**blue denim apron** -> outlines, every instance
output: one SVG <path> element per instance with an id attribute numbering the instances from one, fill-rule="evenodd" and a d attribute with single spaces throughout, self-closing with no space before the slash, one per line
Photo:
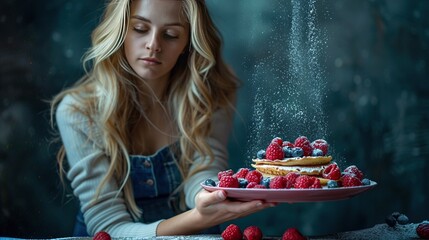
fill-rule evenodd
<path id="1" fill-rule="evenodd" d="M 161 219 L 168 219 L 182 212 L 179 207 L 179 194 L 172 195 L 172 192 L 180 185 L 182 178 L 177 163 L 178 156 L 173 153 L 172 148 L 178 145 L 173 145 L 164 147 L 151 156 L 135 155 L 130 155 L 131 169 L 130 175 L 132 182 L 135 200 L 137 205 L 143 212 L 139 222 L 148 223 L 157 221 Z M 83 218 L 83 214 L 79 210 L 73 234 L 75 236 L 89 236 Z M 219 225 L 201 232 L 207 234 L 216 234 L 220 233 Z"/>

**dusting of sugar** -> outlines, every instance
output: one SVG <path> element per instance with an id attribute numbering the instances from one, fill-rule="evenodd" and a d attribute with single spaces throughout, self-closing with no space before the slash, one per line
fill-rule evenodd
<path id="1" fill-rule="evenodd" d="M 315 0 L 306 1 L 292 0 L 290 8 L 287 1 L 279 1 L 274 13 L 275 16 L 285 16 L 279 19 L 291 19 L 290 28 L 287 27 L 288 21 L 276 21 L 272 33 L 267 42 L 267 46 L 269 54 L 258 63 L 253 66 L 251 85 L 254 97 L 253 102 L 252 118 L 249 128 L 249 134 L 247 146 L 247 159 L 253 158 L 258 150 L 267 146 L 271 139 L 277 136 L 292 142 L 300 135 L 305 135 L 310 139 L 325 138 L 327 134 L 327 124 L 322 104 L 325 97 L 325 86 L 324 71 L 319 63 L 323 48 L 322 34 L 316 27 L 316 16 Z"/>

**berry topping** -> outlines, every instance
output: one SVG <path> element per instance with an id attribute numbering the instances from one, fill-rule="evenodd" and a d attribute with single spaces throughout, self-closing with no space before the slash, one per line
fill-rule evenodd
<path id="1" fill-rule="evenodd" d="M 271 180 L 268 176 L 267 178 L 263 178 L 261 182 L 261 184 L 265 186 L 267 188 L 269 188 L 269 185 Z"/>
<path id="2" fill-rule="evenodd" d="M 283 140 L 279 137 L 274 137 L 276 138 L 272 139 L 271 143 L 276 143 L 280 146 L 282 146 L 283 142 Z"/>
<path id="3" fill-rule="evenodd" d="M 284 233 L 282 236 L 282 240 L 306 240 L 306 237 L 305 237 L 300 233 L 298 229 L 294 228 L 288 228 Z"/>
<path id="4" fill-rule="evenodd" d="M 345 187 L 361 186 L 362 184 L 361 180 L 358 178 L 353 174 L 347 174 L 342 177 L 342 186 Z"/>
<path id="5" fill-rule="evenodd" d="M 255 188 L 256 185 L 259 185 L 255 182 L 249 182 L 246 187 L 247 188 Z"/>
<path id="6" fill-rule="evenodd" d="M 416 231 L 419 237 L 423 239 L 429 239 L 429 223 L 425 222 L 423 223 L 421 223 L 417 226 Z"/>
<path id="7" fill-rule="evenodd" d="M 363 179 L 362 180 L 362 184 L 365 185 L 370 185 L 371 183 L 371 181 L 369 179 L 365 178 Z"/>
<path id="8" fill-rule="evenodd" d="M 224 176 L 220 179 L 218 187 L 235 188 L 239 188 L 239 182 L 237 178 L 233 176 Z"/>
<path id="9" fill-rule="evenodd" d="M 272 179 L 271 180 L 269 186 L 272 189 L 284 189 L 286 186 L 286 179 L 282 176 L 277 176 Z"/>
<path id="10" fill-rule="evenodd" d="M 263 235 L 261 229 L 259 227 L 255 226 L 248 226 L 243 232 L 243 239 L 246 240 L 262 240 Z"/>
<path id="11" fill-rule="evenodd" d="M 355 165 L 350 165 L 352 166 L 348 166 L 346 169 L 345 168 L 343 172 L 346 174 L 354 174 L 356 178 L 357 177 L 360 180 L 362 180 L 364 176 L 363 172 L 358 169 Z"/>
<path id="12" fill-rule="evenodd" d="M 339 180 L 341 176 L 341 172 L 340 169 L 337 164 L 333 163 L 334 164 L 331 164 L 327 167 L 324 170 L 322 174 L 323 177 L 332 180 Z"/>
<path id="13" fill-rule="evenodd" d="M 288 189 L 293 187 L 297 178 L 301 175 L 295 172 L 290 172 L 285 176 L 286 184 L 285 188 L 287 188 Z"/>
<path id="14" fill-rule="evenodd" d="M 257 153 L 257 158 L 260 159 L 265 159 L 266 158 L 266 154 L 265 150 L 259 150 Z"/>
<path id="15" fill-rule="evenodd" d="M 204 183 L 204 185 L 208 186 L 212 186 L 215 187 L 216 185 L 215 181 L 211 179 L 206 179 Z"/>
<path id="16" fill-rule="evenodd" d="M 309 188 L 315 189 L 316 188 L 322 188 L 321 184 L 320 179 L 319 179 L 316 177 L 312 177 L 313 184 L 312 182 L 312 184 Z"/>
<path id="17" fill-rule="evenodd" d="M 266 150 L 266 159 L 271 160 L 275 160 L 279 159 L 280 160 L 284 158 L 284 154 L 282 148 L 279 144 L 275 143 L 270 143 Z"/>
<path id="18" fill-rule="evenodd" d="M 252 171 L 249 171 L 245 178 L 249 183 L 254 182 L 258 184 L 260 183 L 263 178 L 263 175 L 259 172 L 255 170 L 250 170 Z"/>
<path id="19" fill-rule="evenodd" d="M 327 183 L 327 187 L 330 188 L 337 188 L 338 186 L 338 185 L 337 181 L 333 180 L 329 180 Z"/>
<path id="20" fill-rule="evenodd" d="M 282 148 L 284 155 L 285 158 L 289 158 L 292 157 L 292 151 L 293 147 L 285 146 L 282 147 Z"/>
<path id="21" fill-rule="evenodd" d="M 295 147 L 294 144 L 288 141 L 283 141 L 283 144 L 280 146 L 284 147 L 288 147 L 292 148 Z"/>
<path id="22" fill-rule="evenodd" d="M 296 180 L 294 184 L 294 187 L 299 189 L 316 188 L 321 188 L 320 180 L 317 178 L 312 176 L 304 175 L 300 175 L 300 176 L 296 178 Z"/>
<path id="23" fill-rule="evenodd" d="M 329 147 L 329 146 L 326 140 L 322 139 L 318 139 L 314 141 L 311 144 L 312 148 L 316 149 L 320 149 L 323 153 L 323 155 L 327 155 Z"/>
<path id="24" fill-rule="evenodd" d="M 235 177 L 240 178 L 245 178 L 247 174 L 250 170 L 249 168 L 240 168 L 234 175 Z"/>
<path id="25" fill-rule="evenodd" d="M 312 156 L 324 156 L 323 151 L 319 149 L 314 148 L 312 154 Z"/>
<path id="26" fill-rule="evenodd" d="M 242 235 L 240 228 L 237 225 L 233 224 L 229 224 L 221 234 L 222 238 L 225 240 L 241 240 L 243 236 Z"/>
<path id="27" fill-rule="evenodd" d="M 239 188 L 246 188 L 248 184 L 248 181 L 246 179 L 242 178 L 238 178 L 239 186 Z"/>
<path id="28" fill-rule="evenodd" d="M 303 157 L 304 155 L 304 150 L 300 147 L 295 147 L 291 149 L 292 158 L 293 157 Z"/>
<path id="29" fill-rule="evenodd" d="M 218 175 L 217 175 L 219 182 L 223 176 L 232 176 L 234 173 L 232 169 L 228 169 L 228 170 L 218 172 Z"/>
<path id="30" fill-rule="evenodd" d="M 299 147 L 303 150 L 304 154 L 304 156 L 311 156 L 313 151 L 313 147 L 312 147 L 310 142 L 307 137 L 303 136 L 300 136 L 295 140 L 294 145 L 295 147 Z"/>
<path id="31" fill-rule="evenodd" d="M 93 240 L 111 240 L 111 236 L 106 232 L 104 231 L 100 231 L 98 232 L 94 235 Z"/>

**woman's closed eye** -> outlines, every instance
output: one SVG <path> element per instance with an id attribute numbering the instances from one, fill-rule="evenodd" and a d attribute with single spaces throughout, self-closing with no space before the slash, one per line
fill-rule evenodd
<path id="1" fill-rule="evenodd" d="M 149 30 L 147 28 L 137 27 L 133 27 L 133 30 L 138 33 L 145 33 Z"/>
<path id="2" fill-rule="evenodd" d="M 163 38 L 168 40 L 173 39 L 178 39 L 179 37 L 179 35 L 174 33 L 166 32 L 162 34 Z M 146 28 L 133 27 L 133 29 L 136 33 L 143 34 L 147 33 L 150 30 Z"/>
<path id="3" fill-rule="evenodd" d="M 166 33 L 163 34 L 163 37 L 166 39 L 177 39 L 179 36 L 176 34 L 166 32 Z"/>

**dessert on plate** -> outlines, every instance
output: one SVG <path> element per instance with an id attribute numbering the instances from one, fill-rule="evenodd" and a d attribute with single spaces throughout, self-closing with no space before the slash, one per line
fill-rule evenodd
<path id="1" fill-rule="evenodd" d="M 279 137 L 275 137 L 265 149 L 259 150 L 252 162 L 251 166 L 255 169 L 245 168 L 239 168 L 236 173 L 230 169 L 218 173 L 218 181 L 216 184 L 212 179 L 204 185 L 234 188 L 260 188 L 285 189 L 296 188 L 300 189 L 307 188 L 322 188 L 324 185 L 326 188 L 349 187 L 365 185 L 370 185 L 371 181 L 365 178 L 363 173 L 354 165 L 349 166 L 341 171 L 340 167 L 334 162 L 329 154 L 329 145 L 327 141 L 323 139 L 318 139 L 311 142 L 304 136 L 300 136 L 292 142 L 284 141 Z"/>

